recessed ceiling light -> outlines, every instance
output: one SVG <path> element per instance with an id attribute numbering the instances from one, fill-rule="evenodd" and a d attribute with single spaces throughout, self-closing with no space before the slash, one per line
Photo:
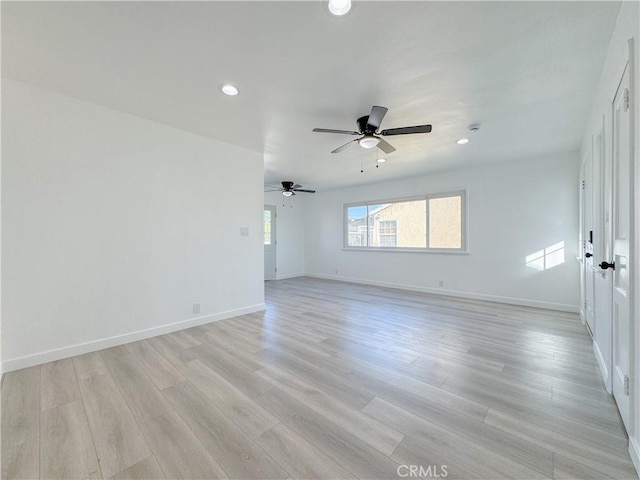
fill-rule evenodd
<path id="1" fill-rule="evenodd" d="M 333 15 L 340 16 L 344 15 L 350 11 L 351 7 L 351 0 L 329 0 L 328 5 L 329 10 Z"/>
<path id="2" fill-rule="evenodd" d="M 377 158 L 377 163 L 385 163 L 387 161 L 386 158 L 379 158 L 378 160 Z"/>
<path id="3" fill-rule="evenodd" d="M 469 140 L 468 138 L 462 138 L 456 141 L 456 143 L 460 145 L 466 144 L 470 141 Z"/>
<path id="4" fill-rule="evenodd" d="M 229 84 L 225 84 L 220 88 L 222 92 L 223 93 L 229 96 L 235 96 L 239 94 L 239 92 L 238 88 L 233 85 Z"/>

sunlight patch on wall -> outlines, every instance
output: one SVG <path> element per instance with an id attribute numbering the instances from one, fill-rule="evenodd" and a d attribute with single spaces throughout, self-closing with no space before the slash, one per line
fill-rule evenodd
<path id="1" fill-rule="evenodd" d="M 565 259 L 565 248 L 564 241 L 562 241 L 526 256 L 525 261 L 526 266 L 540 271 L 549 269 L 564 263 Z"/>

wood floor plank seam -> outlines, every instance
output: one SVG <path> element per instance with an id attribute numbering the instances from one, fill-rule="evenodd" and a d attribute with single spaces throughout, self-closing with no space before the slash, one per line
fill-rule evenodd
<path id="1" fill-rule="evenodd" d="M 227 414 L 230 421 L 251 438 L 254 439 L 275 425 L 272 418 L 267 417 L 271 414 L 265 410 L 261 412 L 259 405 L 211 369 L 198 360 L 187 362 L 188 367 L 193 368 L 193 376 L 186 375 L 186 379 L 198 390 L 218 406 L 223 413 Z M 205 374 L 212 383 L 211 387 L 204 389 L 202 381 L 195 383 L 196 374 L 198 379 L 204 380 Z M 253 414 L 257 415 L 252 419 L 245 418 Z M 237 414 L 238 420 L 233 417 L 231 413 Z M 223 399 L 224 394 L 231 398 Z M 217 391 L 212 395 L 211 390 Z"/>
<path id="2" fill-rule="evenodd" d="M 183 390 L 178 388 L 182 385 L 187 385 L 196 392 L 201 392 L 188 380 L 176 385 L 163 389 L 162 393 L 173 406 L 177 413 L 192 431 L 196 437 L 204 447 L 213 457 L 216 461 L 223 462 L 229 462 L 236 459 L 229 460 L 216 458 L 204 442 L 204 437 L 208 437 L 213 426 L 217 436 L 220 436 L 220 430 L 224 430 L 227 426 L 219 424 L 224 423 L 235 425 L 235 423 L 221 410 L 216 405 L 211 405 L 212 413 L 214 417 L 209 417 L 203 425 L 198 424 L 185 418 L 185 412 L 186 408 L 183 402 L 181 411 L 177 407 L 181 399 L 177 399 L 176 403 L 169 397 L 170 393 L 174 398 L 177 396 L 172 394 L 176 391 L 184 397 L 188 397 Z M 252 439 L 239 429 L 236 433 L 227 428 L 227 434 L 232 433 L 237 438 L 233 439 L 234 444 L 232 449 L 235 457 L 239 452 L 236 451 L 239 445 L 243 443 L 250 449 L 258 450 L 262 454 L 263 458 L 267 458 L 271 461 L 271 465 L 261 462 L 255 465 L 236 467 L 233 469 L 258 468 L 261 472 L 266 466 L 268 477 L 264 478 L 281 478 L 278 476 L 271 476 L 275 473 L 272 469 L 274 463 L 282 469 L 279 463 L 274 459 L 265 451 Z M 234 478 L 233 473 L 221 463 L 221 467 L 229 476 L 229 478 Z M 193 425 L 197 425 L 203 429 L 200 433 L 194 430 Z M 254 458 L 243 451 L 244 452 L 240 452 L 241 457 Z M 199 395 L 206 399 L 203 393 L 196 393 Z M 214 440 L 219 444 L 221 439 L 217 438 Z M 230 446 L 223 446 L 223 449 L 228 449 Z M 217 448 L 219 445 L 212 445 Z M 211 420 L 214 420 L 212 425 Z"/>
<path id="3" fill-rule="evenodd" d="M 157 480 L 171 478 L 166 475 L 160 466 L 157 459 L 154 455 L 150 455 L 139 462 L 104 480 L 129 480 L 133 479 L 150 480 Z"/>
<path id="4" fill-rule="evenodd" d="M 104 479 L 104 474 L 102 470 L 102 466 L 95 443 L 95 440 L 93 436 L 93 433 L 89 427 L 89 431 L 92 442 L 92 446 L 98 457 L 98 466 L 100 470 L 101 477 Z M 85 402 L 82 393 L 81 389 L 79 387 L 80 399 L 84 413 L 88 419 L 88 414 L 86 408 Z M 75 364 L 76 363 L 72 362 L 74 373 L 76 377 L 76 381 L 79 385 L 79 379 Z M 42 478 L 42 476 L 39 477 Z"/>
<path id="5" fill-rule="evenodd" d="M 407 411 L 403 406 L 397 405 L 392 400 L 383 399 L 379 399 L 390 404 L 399 409 L 401 409 L 410 415 L 413 415 L 442 429 L 448 432 L 452 435 L 461 437 L 470 442 L 477 445 L 481 448 L 487 448 L 486 442 L 490 443 L 488 438 L 484 438 L 479 441 L 474 438 L 466 432 L 453 428 L 447 423 L 438 421 L 438 420 L 414 411 Z M 525 448 L 529 449 L 536 448 L 539 450 L 543 450 L 551 456 L 553 452 L 545 448 L 544 449 L 529 443 Z M 503 451 L 498 453 L 522 465 L 523 463 L 507 454 Z M 406 431 L 402 431 L 407 436 L 412 436 L 410 432 Z M 544 469 L 533 468 L 541 472 L 540 473 L 544 474 Z M 376 397 L 370 404 L 374 403 L 380 397 Z M 474 422 L 480 422 L 479 420 L 469 419 Z M 362 409 L 365 410 L 370 406 L 368 405 Z M 518 440 L 512 437 L 511 441 Z M 552 468 L 552 463 L 549 467 Z"/>
<path id="6" fill-rule="evenodd" d="M 264 448 L 260 443 L 256 441 L 257 446 L 268 456 L 275 462 L 289 475 L 288 479 L 294 478 L 295 472 L 292 471 L 281 461 Z M 262 433 L 267 433 L 275 428 L 279 425 L 286 425 L 281 421 L 280 421 L 268 430 Z M 256 437 L 259 438 L 261 437 Z"/>
<path id="7" fill-rule="evenodd" d="M 207 462 L 207 455 L 215 464 L 214 468 L 223 472 L 225 478 L 228 476 L 224 470 L 208 452 L 205 445 L 202 443 L 190 426 L 183 421 L 178 412 L 174 410 L 172 413 L 177 422 L 181 422 L 178 424 L 189 432 L 196 444 L 196 449 L 200 449 L 205 452 L 205 458 L 197 460 Z M 142 433 L 146 437 L 152 451 L 152 453 L 162 471 L 163 471 L 166 478 L 183 477 L 183 474 L 177 475 L 170 470 L 168 465 L 164 467 L 163 466 L 166 462 L 158 460 L 158 455 L 151 439 L 147 428 L 150 423 L 157 421 L 159 417 L 150 419 L 141 426 Z M 194 446 L 190 444 L 189 453 L 193 453 Z M 183 465 L 183 468 L 192 468 L 190 465 Z M 183 463 L 181 458 L 180 462 Z"/>
<path id="8" fill-rule="evenodd" d="M 279 462 L 288 473 L 294 478 L 323 478 L 316 474 L 316 470 L 322 470 L 322 472 L 330 471 L 332 473 L 327 478 L 339 479 L 346 478 L 356 478 L 341 465 L 305 439 L 281 421 L 280 423 L 258 437 L 257 441 L 275 460 Z M 278 432 L 282 431 L 289 432 L 289 436 L 297 436 L 296 442 L 292 445 L 282 445 L 283 451 L 279 452 L 273 445 L 269 446 L 268 438 L 279 438 Z M 305 473 L 300 474 L 299 470 L 303 470 L 307 472 L 312 469 L 312 475 Z M 301 465 L 296 465 L 293 463 L 300 463 L 300 456 L 306 462 Z M 288 450 L 294 449 L 293 453 Z M 270 447 L 273 453 L 269 451 Z"/>
<path id="9" fill-rule="evenodd" d="M 129 409 L 138 424 L 145 422 L 147 412 L 151 416 L 157 416 L 162 415 L 170 407 L 163 399 L 161 393 L 136 359 L 130 353 L 124 353 L 119 357 L 109 357 L 109 353 L 112 349 L 101 350 L 101 355 L 114 381 L 116 386 Z M 123 378 L 123 371 L 117 372 L 116 367 L 123 369 L 130 369 L 129 373 L 133 372 L 134 376 L 138 375 L 137 381 L 135 385 L 140 393 L 132 395 L 127 389 L 126 378 Z M 141 399 L 151 400 L 154 405 L 147 404 L 147 408 L 142 408 L 134 403 Z M 141 388 L 144 384 L 145 388 Z M 151 394 L 151 398 L 147 397 Z"/>
<path id="10" fill-rule="evenodd" d="M 88 413 L 89 425 L 100 464 L 103 477 L 110 477 L 131 466 L 150 454 L 151 450 L 139 429 L 137 422 L 110 371 L 102 359 L 102 354 L 98 352 L 90 355 L 104 364 L 104 372 L 93 373 L 85 379 L 79 380 L 81 392 L 85 408 Z M 95 392 L 94 404 L 92 409 L 88 408 L 88 400 L 86 394 L 97 388 L 112 388 L 116 396 L 110 396 L 108 391 L 99 395 Z M 101 428 L 111 428 L 104 438 L 104 443 L 100 445 L 96 437 Z M 113 419 L 103 418 L 106 414 L 116 414 L 122 421 L 113 426 Z M 120 469 L 111 471 L 115 466 L 114 462 L 118 462 Z M 115 433 L 123 434 L 121 438 L 115 439 Z M 109 471 L 104 472 L 108 465 Z M 91 382 L 91 386 L 85 385 Z M 119 442 L 115 446 L 113 442 Z M 118 410 L 121 406 L 123 410 Z M 126 435 L 128 432 L 131 436 Z M 78 357 L 86 357 L 82 355 Z M 93 407 L 97 408 L 93 411 Z"/>
<path id="11" fill-rule="evenodd" d="M 303 380 L 294 375 L 282 374 L 276 370 L 273 375 L 267 375 L 268 381 L 274 382 L 275 387 L 279 388 L 293 398 L 301 402 L 304 397 L 305 402 L 313 410 L 335 424 L 341 424 L 343 428 L 386 455 L 391 455 L 385 451 L 385 447 L 389 447 L 388 441 L 396 444 L 391 444 L 394 451 L 403 438 L 395 438 L 399 432 L 389 426 L 386 432 L 381 428 L 384 426 L 371 417 L 371 430 L 366 430 L 366 423 L 363 431 L 363 423 L 356 421 L 369 416 L 361 412 L 364 417 L 355 418 L 359 412 L 333 397 L 311 387 Z M 259 371 L 258 374 L 268 371 L 268 367 Z M 353 414 L 349 415 L 349 410 L 353 410 Z"/>
<path id="12" fill-rule="evenodd" d="M 356 471 L 351 467 L 336 457 L 321 443 L 307 438 L 306 440 L 316 448 L 320 450 L 343 468 L 351 473 L 354 477 L 359 478 Z M 280 415 L 276 412 L 272 412 L 277 416 L 279 416 L 281 422 L 304 437 L 304 432 L 300 430 L 299 426 L 292 422 L 290 418 L 286 418 Z M 303 405 L 304 408 L 308 408 L 298 400 L 288 395 L 288 394 L 277 387 L 276 387 L 271 391 L 262 395 L 272 394 L 276 391 L 280 392 L 281 395 L 288 397 L 289 401 L 295 404 Z M 349 431 L 329 420 L 325 421 L 331 428 L 340 432 L 347 437 L 353 436 Z M 389 456 L 387 456 L 362 442 L 365 447 L 370 448 L 393 463 L 399 465 L 399 462 Z"/>
<path id="13" fill-rule="evenodd" d="M 450 435 L 453 438 L 458 438 L 457 442 L 464 442 L 476 451 L 485 452 L 489 455 L 490 451 L 485 444 L 482 444 L 443 425 L 438 424 L 422 417 L 422 420 L 431 424 L 431 428 L 435 429 Z M 493 454 L 495 458 L 501 458 L 503 462 L 510 462 L 519 466 L 521 468 L 531 471 L 533 470 L 520 462 L 509 457 L 501 452 L 495 452 L 494 450 Z M 404 432 L 406 436 L 412 437 L 421 443 L 423 442 L 409 431 L 405 430 Z M 419 416 L 409 412 L 406 414 L 419 418 Z M 386 421 L 389 426 L 394 422 Z M 395 408 L 401 409 L 401 408 L 389 403 Z M 551 462 L 550 468 L 551 472 L 553 467 Z M 539 472 L 539 475 L 544 475 L 544 472 Z M 545 478 L 549 478 L 551 476 L 545 476 Z M 434 450 L 438 451 L 437 446 Z M 382 418 L 381 421 L 385 421 Z M 437 435 L 440 437 L 443 435 Z M 374 399 L 372 403 L 376 400 Z"/>

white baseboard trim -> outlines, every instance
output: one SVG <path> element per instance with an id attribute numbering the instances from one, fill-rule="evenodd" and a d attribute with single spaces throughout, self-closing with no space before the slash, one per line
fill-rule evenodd
<path id="1" fill-rule="evenodd" d="M 593 340 L 593 349 L 596 360 L 599 367 L 604 384 L 605 388 L 610 395 L 612 392 L 612 387 L 610 383 L 609 375 L 605 360 L 597 343 Z"/>
<path id="2" fill-rule="evenodd" d="M 516 298 L 452 290 L 401 284 L 382 282 L 332 275 L 316 274 L 308 273 L 304 276 L 360 284 L 428 293 L 469 299 L 486 301 L 514 305 L 540 308 L 573 313 L 579 313 L 579 307 L 576 305 L 571 305 Z"/>
<path id="3" fill-rule="evenodd" d="M 60 348 L 3 361 L 3 373 L 17 370 L 95 351 L 137 341 L 156 336 L 238 316 L 266 310 L 265 302 L 255 305 L 198 317 L 156 327 L 83 343 Z"/>
<path id="4" fill-rule="evenodd" d="M 630 436 L 629 439 L 629 452 L 632 462 L 637 473 L 640 474 L 640 449 L 638 444 L 634 437 Z"/>
<path id="5" fill-rule="evenodd" d="M 295 273 L 293 274 L 282 274 L 284 275 L 278 274 L 276 276 L 276 280 L 282 280 L 292 278 L 301 277 L 305 276 L 305 273 Z"/>

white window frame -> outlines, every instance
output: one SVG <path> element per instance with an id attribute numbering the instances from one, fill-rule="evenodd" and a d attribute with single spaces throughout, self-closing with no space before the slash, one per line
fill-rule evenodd
<path id="1" fill-rule="evenodd" d="M 356 251 L 371 251 L 404 252 L 438 253 L 455 254 L 469 254 L 468 223 L 468 195 L 466 187 L 455 189 L 417 196 L 388 199 L 372 200 L 348 203 L 343 205 L 343 250 Z M 426 247 L 383 247 L 361 246 L 348 246 L 348 210 L 350 207 L 367 206 L 376 205 L 390 203 L 397 203 L 415 201 L 424 199 L 426 211 Z M 460 196 L 462 209 L 461 216 L 461 248 L 429 248 L 429 199 L 452 197 L 454 196 Z"/>

